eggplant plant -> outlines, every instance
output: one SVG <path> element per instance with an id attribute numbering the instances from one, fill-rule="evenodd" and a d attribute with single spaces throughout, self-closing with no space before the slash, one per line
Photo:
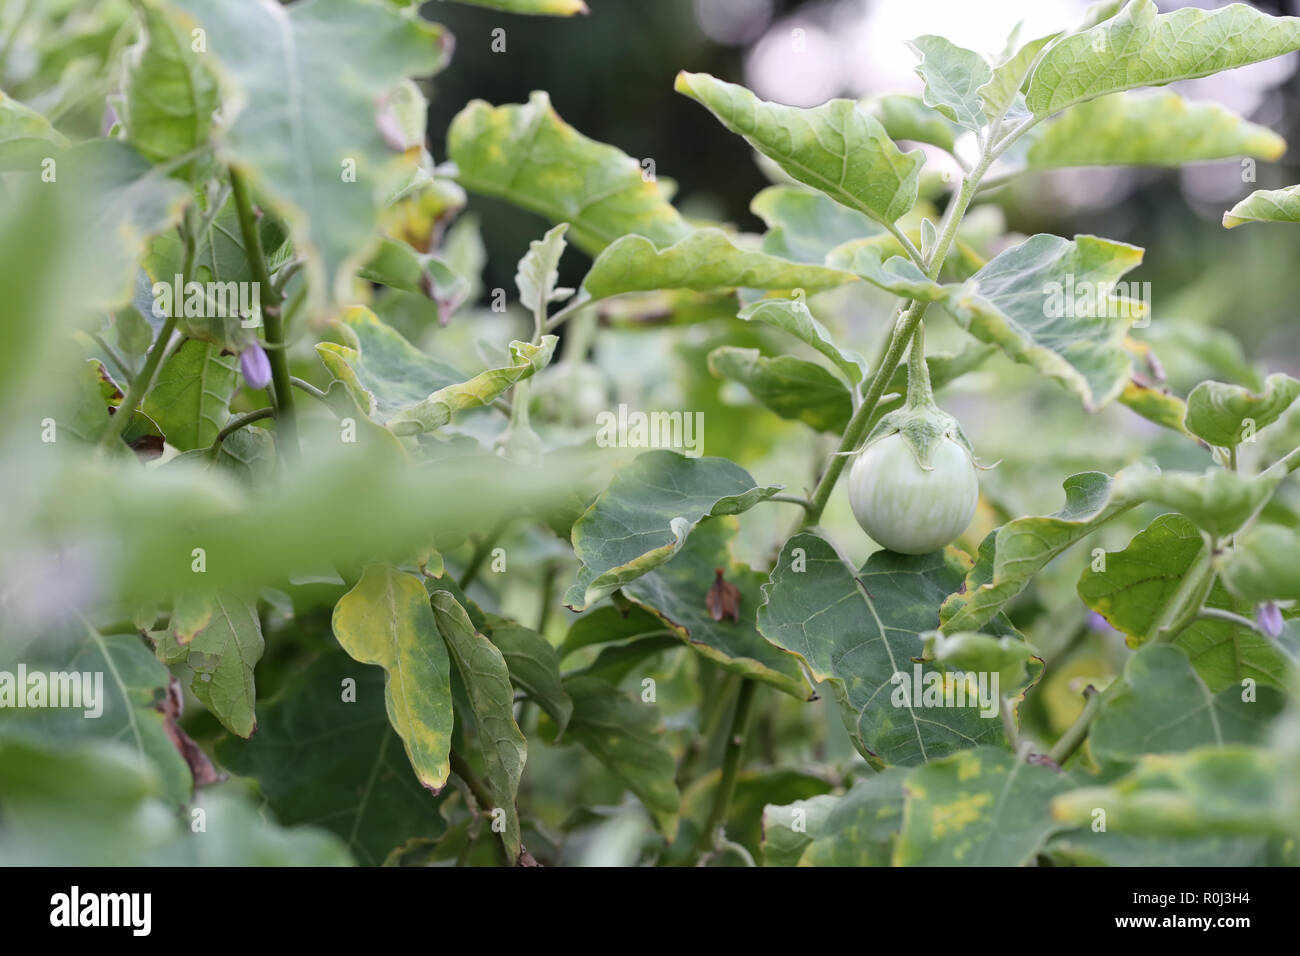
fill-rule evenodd
<path id="1" fill-rule="evenodd" d="M 696 865 L 1261 865 L 1295 863 L 1300 829 L 1300 530 L 1300 379 L 1253 363 L 1230 331 L 1161 311 L 1176 293 L 1133 278 L 1145 250 L 1097 235 L 1018 234 L 1007 227 L 1007 195 L 1061 168 L 1277 161 L 1286 145 L 1275 131 L 1167 86 L 1300 51 L 1300 21 L 1241 5 L 1160 13 L 1152 0 L 1095 3 L 1080 22 L 979 52 L 934 35 L 910 39 L 922 91 L 787 107 L 708 73 L 679 72 L 675 92 L 749 144 L 771 184 L 752 198 L 761 235 L 676 205 L 670 172 L 572 128 L 542 91 L 517 104 L 465 103 L 432 155 L 428 98 L 453 62 L 453 35 L 410 3 L 360 0 L 148 0 L 46 4 L 0 2 L 0 479 L 0 856 L 24 864 Z M 485 285 L 480 203 L 508 204 L 536 228 L 507 289 Z M 1244 193 L 1223 224 L 1300 220 L 1300 187 Z M 517 32 L 541 16 L 588 12 L 579 0 L 466 0 Z M 593 2 L 591 17 L 620 17 L 618 4 Z"/>

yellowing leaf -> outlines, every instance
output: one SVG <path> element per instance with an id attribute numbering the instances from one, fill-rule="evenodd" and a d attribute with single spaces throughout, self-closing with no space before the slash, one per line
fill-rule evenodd
<path id="1" fill-rule="evenodd" d="M 337 602 L 333 615 L 333 631 L 340 644 L 355 660 L 385 668 L 385 697 L 389 721 L 403 741 L 409 759 L 421 784 L 435 793 L 445 785 L 449 770 L 449 754 L 453 720 L 449 656 L 430 605 L 430 598 L 420 578 L 384 564 L 368 564 L 356 586 Z"/>

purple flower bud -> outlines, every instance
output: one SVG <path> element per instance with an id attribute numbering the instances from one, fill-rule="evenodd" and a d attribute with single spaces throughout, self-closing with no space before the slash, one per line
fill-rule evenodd
<path id="1" fill-rule="evenodd" d="M 262 389 L 267 387 L 271 380 L 271 370 L 268 357 L 259 343 L 253 343 L 244 350 L 240 356 L 241 371 L 247 384 L 254 389 Z"/>
<path id="2" fill-rule="evenodd" d="M 1090 630 L 1096 633 L 1105 633 L 1111 630 L 1109 623 L 1102 615 L 1094 611 L 1090 611 L 1087 618 L 1087 625 Z"/>
<path id="3" fill-rule="evenodd" d="M 1274 602 L 1265 602 L 1256 606 L 1255 620 L 1259 629 L 1270 638 L 1276 638 L 1281 634 L 1284 624 L 1280 608 Z"/>

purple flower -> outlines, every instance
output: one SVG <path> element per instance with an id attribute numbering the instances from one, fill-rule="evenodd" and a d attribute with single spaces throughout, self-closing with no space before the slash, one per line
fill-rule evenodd
<path id="1" fill-rule="evenodd" d="M 271 370 L 268 357 L 259 343 L 253 343 L 240 354 L 240 362 L 242 373 L 248 385 L 254 389 L 262 389 L 267 387 L 271 380 Z"/>
<path id="2" fill-rule="evenodd" d="M 1271 638 L 1276 638 L 1281 634 L 1284 624 L 1280 608 L 1274 602 L 1265 602 L 1256 606 L 1255 618 L 1258 629 Z"/>

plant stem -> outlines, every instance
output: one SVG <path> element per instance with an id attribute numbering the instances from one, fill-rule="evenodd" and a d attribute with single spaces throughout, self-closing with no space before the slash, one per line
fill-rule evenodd
<path id="1" fill-rule="evenodd" d="M 271 281 L 250 196 L 241 174 L 231 167 L 229 175 L 247 258 L 255 280 L 268 298 L 261 306 L 267 342 L 270 347 L 267 351 L 272 373 L 273 391 L 277 420 L 276 439 L 282 453 L 289 457 L 296 457 L 298 450 L 291 383 L 284 343 L 284 334 L 281 309 L 281 292 Z"/>
<path id="2" fill-rule="evenodd" d="M 486 785 L 457 751 L 452 749 L 449 757 L 451 770 L 464 781 L 478 804 L 480 813 L 490 813 L 495 806 L 495 802 Z"/>
<path id="3" fill-rule="evenodd" d="M 496 527 L 478 540 L 458 583 L 462 590 L 466 590 L 478 573 L 496 541 L 504 531 L 510 519 L 508 517 L 498 523 Z"/>
<path id="4" fill-rule="evenodd" d="M 802 527 L 810 527 L 819 521 L 839 477 L 846 465 L 848 455 L 855 451 L 866 434 L 871 417 L 903 353 L 924 315 L 929 304 L 913 300 L 909 302 L 897 320 L 889 345 L 877 363 L 862 402 L 855 411 L 832 458 L 814 492 Z M 1015 141 L 1043 117 L 1030 117 L 995 144 L 985 149 L 979 162 L 963 180 L 958 192 L 944 212 L 942 230 L 925 268 L 928 279 L 937 279 L 960 224 L 984 176 L 995 160 Z"/>
<path id="5" fill-rule="evenodd" d="M 694 778 L 695 768 L 705 749 L 701 744 L 702 740 L 713 738 L 726 710 L 725 704 L 730 698 L 730 688 L 742 680 L 737 674 L 726 674 L 722 681 L 722 686 L 713 688 L 711 693 L 704 693 L 705 687 L 701 686 L 702 697 L 711 699 L 712 705 L 699 725 L 697 734 L 693 735 L 679 764 L 675 779 L 679 788 L 683 791 Z"/>
<path id="6" fill-rule="evenodd" d="M 1196 619 L 1212 619 L 1226 621 L 1266 637 L 1270 636 L 1253 621 L 1246 617 L 1227 610 L 1211 607 L 1202 607 L 1196 614 Z"/>
<path id="7" fill-rule="evenodd" d="M 267 418 L 274 417 L 274 408 L 266 407 L 239 416 L 232 420 L 219 431 L 212 447 L 216 449 L 220 447 L 221 443 L 232 433 L 246 426 Z"/>
<path id="8" fill-rule="evenodd" d="M 108 447 L 119 438 L 135 414 L 147 393 L 177 323 L 177 317 L 173 315 L 165 318 L 156 339 L 148 353 L 140 373 L 130 385 L 122 402 L 112 416 L 100 442 L 100 448 Z"/>
<path id="9" fill-rule="evenodd" d="M 1185 574 L 1181 583 L 1152 633 L 1152 640 L 1156 643 L 1170 643 L 1195 619 L 1211 589 L 1217 576 L 1213 566 L 1213 560 L 1219 541 L 1210 539 Z"/>
<path id="10" fill-rule="evenodd" d="M 124 360 L 100 334 L 96 333 L 91 336 L 94 342 L 103 349 L 107 358 L 122 376 L 129 386 L 133 379 L 132 373 Z"/>
<path id="11" fill-rule="evenodd" d="M 1085 705 L 1081 713 L 1050 750 L 1049 757 L 1059 766 L 1063 766 L 1088 736 L 1091 724 L 1101 704 L 1101 694 L 1090 684 L 1084 689 Z"/>
<path id="12" fill-rule="evenodd" d="M 914 331 L 924 314 L 928 304 L 914 301 L 901 315 L 890 345 L 876 368 L 862 402 L 852 417 L 833 456 L 814 491 L 802 525 L 806 528 L 814 525 L 819 521 L 839 477 L 848 462 L 848 455 L 856 449 L 864 437 L 877 404 Z"/>
<path id="13" fill-rule="evenodd" d="M 812 503 L 808 500 L 797 496 L 777 494 L 767 499 L 768 501 L 784 503 L 796 504 L 802 507 L 806 510 L 812 508 Z"/>
<path id="14" fill-rule="evenodd" d="M 1012 702 L 1007 696 L 1001 695 L 999 701 L 999 714 L 1006 736 L 1014 752 L 1021 758 L 1021 739 L 1016 723 Z"/>
<path id="15" fill-rule="evenodd" d="M 315 398 L 323 402 L 328 402 L 328 398 L 327 393 L 308 382 L 302 379 L 290 376 L 290 381 L 291 385 L 300 389 L 311 395 Z"/>
<path id="16" fill-rule="evenodd" d="M 547 333 L 552 332 L 584 307 L 598 300 L 593 298 L 584 292 L 580 290 L 567 304 L 549 317 L 542 325 L 542 332 Z"/>
<path id="17" fill-rule="evenodd" d="M 717 830 L 725 825 L 726 816 L 734 791 L 745 733 L 757 685 L 753 679 L 745 678 L 740 685 L 723 760 L 721 775 L 708 821 L 697 841 L 696 850 L 698 854 L 711 843 Z"/>

